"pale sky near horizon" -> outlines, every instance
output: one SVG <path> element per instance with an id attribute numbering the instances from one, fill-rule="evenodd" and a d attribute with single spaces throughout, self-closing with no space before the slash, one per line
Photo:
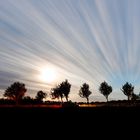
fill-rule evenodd
<path id="1" fill-rule="evenodd" d="M 90 101 L 104 101 L 105 97 L 99 93 L 98 89 L 101 82 L 105 81 L 114 88 L 109 97 L 110 100 L 126 99 L 120 89 L 122 85 L 127 81 L 135 85 L 135 93 L 138 94 L 140 90 L 140 65 L 139 61 L 140 51 L 140 4 L 140 0 L 0 0 L 0 90 L 1 96 L 5 89 L 11 84 L 16 81 L 19 81 L 25 83 L 28 90 L 28 95 L 35 96 L 38 90 L 43 90 L 47 92 L 53 87 L 66 79 L 72 84 L 72 87 L 69 99 L 73 101 L 87 101 L 79 97 L 78 92 L 81 85 L 85 82 L 89 84 L 92 94 L 90 97 Z M 49 68 L 56 71 L 48 76 L 52 76 L 55 75 L 54 79 L 50 82 L 45 81 L 42 77 L 42 73 L 41 72 Z"/>

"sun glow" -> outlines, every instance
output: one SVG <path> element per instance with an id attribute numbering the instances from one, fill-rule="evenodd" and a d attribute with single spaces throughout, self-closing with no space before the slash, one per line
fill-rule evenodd
<path id="1" fill-rule="evenodd" d="M 44 82 L 50 83 L 55 81 L 57 78 L 57 73 L 55 69 L 51 67 L 45 67 L 47 68 L 43 68 L 41 71 L 40 75 L 40 79 Z"/>

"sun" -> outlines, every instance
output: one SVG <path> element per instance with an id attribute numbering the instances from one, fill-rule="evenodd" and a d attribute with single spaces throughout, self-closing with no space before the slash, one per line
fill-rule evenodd
<path id="1" fill-rule="evenodd" d="M 42 69 L 40 75 L 40 79 L 44 82 L 50 83 L 55 81 L 57 78 L 57 73 L 55 69 L 51 67 L 46 67 Z"/>

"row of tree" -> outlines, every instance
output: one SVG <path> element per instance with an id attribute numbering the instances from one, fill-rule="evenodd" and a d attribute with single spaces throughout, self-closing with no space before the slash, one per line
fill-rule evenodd
<path id="1" fill-rule="evenodd" d="M 19 102 L 24 96 L 26 97 L 23 99 L 27 100 L 31 99 L 29 96 L 25 96 L 25 92 L 26 94 L 27 89 L 25 88 L 25 84 L 18 82 L 16 82 L 14 83 L 6 89 L 3 96 L 6 97 L 8 98 L 6 99 L 12 100 L 16 102 L 16 104 L 19 104 Z M 43 101 L 44 97 L 45 99 L 47 95 L 46 93 L 42 91 L 38 91 L 36 96 L 35 97 L 36 100 L 39 101 Z"/>
<path id="2" fill-rule="evenodd" d="M 27 90 L 25 87 L 25 84 L 18 82 L 16 82 L 11 85 L 11 86 L 6 89 L 4 93 L 4 97 L 6 97 L 15 101 L 17 105 L 18 104 L 19 104 L 20 99 L 24 98 L 22 97 L 30 98 L 28 97 L 24 96 L 26 95 L 25 94 Z M 51 89 L 51 90 L 50 94 L 52 99 L 61 99 L 62 103 L 65 96 L 66 100 L 67 102 L 69 97 L 71 86 L 71 84 L 67 81 L 69 80 L 66 80 L 64 81 L 55 87 Z M 126 82 L 122 87 L 121 90 L 128 98 L 128 100 L 138 99 L 139 97 L 138 95 L 134 94 L 134 85 L 133 87 L 131 83 Z M 111 92 L 113 91 L 112 86 L 108 85 L 108 83 L 104 81 L 100 84 L 99 89 L 100 93 L 104 95 L 108 103 L 108 98 Z M 78 93 L 80 97 L 85 98 L 86 98 L 88 104 L 89 100 L 89 96 L 93 93 L 90 90 L 89 85 L 86 83 L 84 83 L 80 88 L 79 93 Z M 35 95 L 35 99 L 41 102 L 43 101 L 43 99 L 47 97 L 47 93 L 46 93 L 42 91 L 38 91 L 36 97 Z"/>
<path id="3" fill-rule="evenodd" d="M 66 97 L 67 102 L 68 100 L 68 96 L 70 92 L 71 85 L 67 80 L 63 82 L 62 83 L 51 90 L 51 94 L 53 98 L 53 99 L 57 98 L 59 99 L 60 97 L 62 102 L 63 101 L 62 98 L 65 97 Z M 133 87 L 131 83 L 126 82 L 122 87 L 121 90 L 128 98 L 128 100 L 136 100 L 140 98 L 140 96 L 135 94 L 134 93 L 134 85 Z M 104 81 L 100 84 L 99 89 L 100 93 L 104 95 L 108 103 L 108 98 L 111 92 L 113 91 L 112 86 L 108 85 L 108 83 Z M 78 93 L 80 97 L 85 98 L 86 98 L 88 104 L 89 100 L 89 97 L 92 93 L 89 88 L 89 85 L 86 83 L 84 83 L 80 88 L 79 93 Z"/>

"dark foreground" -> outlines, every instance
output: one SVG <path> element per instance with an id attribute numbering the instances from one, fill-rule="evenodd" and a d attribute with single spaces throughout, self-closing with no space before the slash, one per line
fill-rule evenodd
<path id="1" fill-rule="evenodd" d="M 98 131 L 102 129 L 106 130 L 108 126 L 112 130 L 117 129 L 117 132 L 119 127 L 122 128 L 125 126 L 132 124 L 134 126 L 139 126 L 140 124 L 139 120 L 140 116 L 140 107 L 71 107 L 61 108 L 33 107 L 0 107 L 0 112 L 1 128 L 5 127 L 11 130 L 15 126 L 18 128 L 24 128 L 29 129 L 29 133 L 31 129 L 32 129 L 44 131 L 48 129 L 52 131 L 60 131 L 60 127 L 64 132 L 68 127 L 70 128 L 72 132 L 70 133 L 76 133 L 78 128 L 79 129 L 86 128 L 86 130 L 91 130 L 91 131 L 95 130 Z"/>
<path id="2" fill-rule="evenodd" d="M 80 115 L 81 116 L 88 116 L 89 118 L 92 117 L 104 117 L 104 118 L 110 115 L 110 116 L 114 117 L 117 115 L 118 117 L 123 115 L 128 116 L 132 115 L 137 117 L 139 116 L 140 118 L 140 106 L 130 107 L 113 107 L 109 106 L 101 107 L 41 107 L 37 106 L 33 107 L 23 107 L 25 106 L 17 107 L 12 107 L 14 106 L 7 107 L 9 106 L 3 107 L 1 105 L 0 110 L 0 117 L 4 116 L 8 116 L 10 115 L 11 117 L 16 115 L 20 117 L 25 116 L 26 118 L 26 116 L 30 117 L 31 116 L 35 117 L 39 116 L 44 117 L 52 117 L 52 118 L 57 116 L 59 119 L 60 115 L 62 117 L 68 116 L 75 117 Z"/>

